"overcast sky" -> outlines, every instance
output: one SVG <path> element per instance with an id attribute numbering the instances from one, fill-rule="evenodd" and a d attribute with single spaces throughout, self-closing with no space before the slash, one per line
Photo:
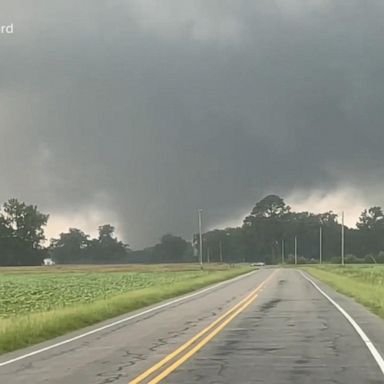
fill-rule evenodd
<path id="1" fill-rule="evenodd" d="M 347 211 L 349 223 L 353 223 L 362 208 L 369 205 L 384 205 L 384 48 L 384 2 L 353 0 L 188 0 L 0 0 L 0 25 L 14 24 L 14 35 L 0 35 L 0 201 L 13 196 L 38 205 L 41 210 L 51 214 L 48 236 L 52 236 L 70 227 L 80 227 L 89 232 L 108 221 L 116 226 L 120 236 L 135 248 L 155 243 L 163 233 L 169 232 L 190 238 L 197 225 L 197 208 L 204 208 L 206 227 L 237 224 L 266 193 L 279 193 L 296 209 Z"/>

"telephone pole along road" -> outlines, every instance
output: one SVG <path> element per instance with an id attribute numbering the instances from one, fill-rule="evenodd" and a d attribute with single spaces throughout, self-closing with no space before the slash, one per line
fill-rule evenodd
<path id="1" fill-rule="evenodd" d="M 79 335 L 92 329 L 87 329 L 35 347 L 0 357 L 0 382 L 10 384 L 88 384 L 189 383 L 205 383 L 209 384 L 228 383 L 271 383 L 275 384 L 326 383 L 350 384 L 383 383 L 384 377 L 380 361 L 384 351 L 384 322 L 350 299 L 317 282 L 318 286 L 329 298 L 325 297 L 301 272 L 293 269 L 264 269 L 204 292 L 170 304 L 86 336 L 48 350 L 41 349 Z M 365 338 L 360 335 L 330 299 L 341 306 L 360 326 Z M 34 351 L 40 351 L 32 356 L 22 357 Z"/>

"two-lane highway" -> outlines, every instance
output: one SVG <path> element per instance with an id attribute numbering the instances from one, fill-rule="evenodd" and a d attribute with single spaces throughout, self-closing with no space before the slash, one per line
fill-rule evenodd
<path id="1" fill-rule="evenodd" d="M 187 296 L 185 300 L 169 301 L 169 305 L 155 306 L 149 311 L 141 312 L 109 322 L 115 324 L 82 337 L 83 332 L 93 331 L 96 327 L 38 346 L 0 358 L 0 383 L 14 384 L 29 383 L 87 384 L 188 383 L 338 383 L 358 384 L 367 383 L 384 383 L 384 377 L 378 363 L 365 343 L 342 313 L 297 270 L 283 269 L 264 269 L 200 293 Z M 384 346 L 384 323 L 373 315 L 350 300 L 342 297 L 351 315 L 358 314 L 380 357 Z M 327 293 L 340 300 L 339 295 L 327 289 Z M 73 341 L 60 344 L 69 339 Z"/>

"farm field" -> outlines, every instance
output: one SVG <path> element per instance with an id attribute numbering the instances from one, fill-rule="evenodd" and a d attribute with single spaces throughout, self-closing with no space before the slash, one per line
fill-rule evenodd
<path id="1" fill-rule="evenodd" d="M 181 281 L 201 277 L 201 272 L 197 270 L 163 271 L 158 267 L 158 271 L 141 272 L 121 271 L 117 268 L 113 269 L 73 269 L 68 271 L 64 270 L 53 270 L 40 272 L 35 270 L 34 273 L 24 273 L 17 271 L 10 273 L 0 273 L 0 319 L 26 314 L 51 310 L 79 304 L 91 303 L 97 300 L 105 299 L 134 290 L 157 286 L 172 285 Z"/>
<path id="2" fill-rule="evenodd" d="M 207 285 L 224 280 L 249 271 L 251 269 L 244 267 L 231 268 L 221 265 L 210 265 L 201 272 L 198 265 L 187 265 L 125 266 L 64 266 L 27 268 L 0 268 L 0 353 L 4 353 L 69 332 L 156 302 L 195 290 Z"/>
<path id="3" fill-rule="evenodd" d="M 325 265 L 313 267 L 305 267 L 305 270 L 315 277 L 331 286 L 341 293 L 352 297 L 357 301 L 365 306 L 378 315 L 384 318 L 384 266 L 380 265 L 348 265 L 344 266 L 336 265 Z"/>

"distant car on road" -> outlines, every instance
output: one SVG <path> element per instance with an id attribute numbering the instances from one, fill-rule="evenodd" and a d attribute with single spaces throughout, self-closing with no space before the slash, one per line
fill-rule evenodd
<path id="1" fill-rule="evenodd" d="M 256 263 L 252 263 L 251 266 L 253 266 L 260 267 L 265 266 L 265 262 L 258 262 Z"/>
<path id="2" fill-rule="evenodd" d="M 55 265 L 55 262 L 50 258 L 45 258 L 43 261 L 43 265 L 46 266 L 50 266 Z"/>

